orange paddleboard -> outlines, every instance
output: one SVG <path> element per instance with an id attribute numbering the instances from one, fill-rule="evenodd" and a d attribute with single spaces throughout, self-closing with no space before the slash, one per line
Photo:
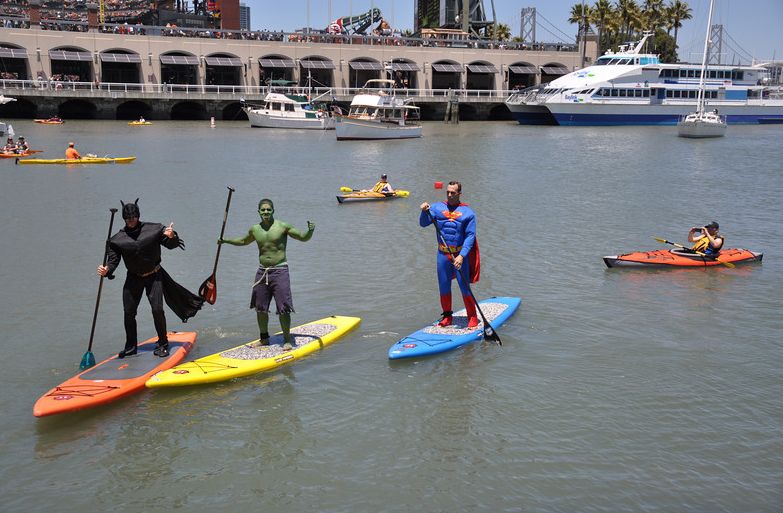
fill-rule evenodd
<path id="1" fill-rule="evenodd" d="M 156 346 L 157 336 L 138 345 L 138 354 L 120 359 L 115 355 L 80 373 L 47 392 L 34 405 L 33 412 L 36 417 L 40 417 L 85 409 L 109 403 L 143 390 L 148 379 L 157 372 L 168 369 L 180 363 L 187 355 L 195 343 L 197 335 L 195 332 L 169 332 L 168 336 L 170 356 L 162 358 L 152 354 Z"/>

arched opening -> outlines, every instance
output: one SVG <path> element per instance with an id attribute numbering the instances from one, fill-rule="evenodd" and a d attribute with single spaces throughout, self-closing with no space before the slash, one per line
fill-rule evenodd
<path id="1" fill-rule="evenodd" d="M 477 118 L 477 112 L 475 107 L 469 103 L 461 102 L 459 108 L 459 119 L 462 121 L 475 121 Z"/>
<path id="2" fill-rule="evenodd" d="M 269 55 L 259 59 L 259 85 L 268 85 L 273 81 L 277 81 L 294 82 L 294 70 L 296 67 L 296 62 L 288 57 L 277 55 Z"/>
<path id="3" fill-rule="evenodd" d="M 248 120 L 248 117 L 246 113 L 239 102 L 233 102 L 223 107 L 222 112 L 222 119 L 227 121 L 242 120 Z"/>
<path id="4" fill-rule="evenodd" d="M 241 85 L 241 76 L 242 62 L 238 57 L 223 53 L 218 53 L 205 57 L 205 79 L 206 85 L 225 85 L 236 86 Z"/>
<path id="5" fill-rule="evenodd" d="M 141 63 L 141 58 L 138 54 L 122 49 L 112 49 L 100 53 L 101 68 L 100 81 L 108 83 L 123 83 L 138 84 L 142 82 L 140 69 Z"/>
<path id="6" fill-rule="evenodd" d="M 208 118 L 205 106 L 195 102 L 191 102 L 181 102 L 176 104 L 172 107 L 170 116 L 172 120 L 203 120 Z"/>
<path id="7" fill-rule="evenodd" d="M 439 61 L 432 64 L 432 89 L 438 90 L 445 90 L 449 89 L 456 90 L 461 90 L 461 80 L 462 66 L 452 61 Z M 442 91 L 440 94 L 444 94 Z"/>
<path id="8" fill-rule="evenodd" d="M 59 105 L 57 113 L 59 117 L 66 119 L 97 119 L 97 106 L 91 102 L 83 100 L 75 100 L 69 100 Z"/>
<path id="9" fill-rule="evenodd" d="M 564 65 L 560 63 L 549 63 L 541 67 L 541 84 L 545 84 L 550 82 L 560 77 L 569 73 L 568 68 Z"/>
<path id="10" fill-rule="evenodd" d="M 536 79 L 538 72 L 537 67 L 531 64 L 522 62 L 512 64 L 508 68 L 508 89 L 513 90 L 519 90 L 536 85 Z"/>
<path id="11" fill-rule="evenodd" d="M 466 80 L 466 89 L 470 90 L 487 91 L 495 90 L 495 77 L 498 72 L 497 68 L 490 63 L 483 61 L 477 61 L 467 65 Z"/>
<path id="12" fill-rule="evenodd" d="M 76 82 L 93 82 L 92 53 L 81 48 L 68 46 L 49 50 L 51 73 L 50 78 L 55 82 L 69 83 Z"/>
<path id="13" fill-rule="evenodd" d="M 163 84 L 188 85 L 196 85 L 198 82 L 198 67 L 199 61 L 196 56 L 182 52 L 173 52 L 160 55 L 161 67 L 161 75 Z"/>
<path id="14" fill-rule="evenodd" d="M 312 88 L 325 87 L 333 87 L 333 71 L 335 68 L 334 62 L 327 58 L 318 56 L 302 58 L 300 61 L 301 70 L 300 68 L 299 86 L 308 86 L 312 80 Z"/>
<path id="15" fill-rule="evenodd" d="M 349 62 L 349 87 L 354 88 L 358 88 L 363 87 L 368 80 L 381 78 L 381 73 L 384 67 L 380 62 L 370 58 L 358 58 Z"/>
<path id="16" fill-rule="evenodd" d="M 395 88 L 414 89 L 418 89 L 418 73 L 420 69 L 417 64 L 406 59 L 393 59 L 391 63 L 391 79 L 395 81 Z"/>
<path id="17" fill-rule="evenodd" d="M 0 119 L 12 118 L 31 119 L 37 117 L 38 107 L 35 103 L 23 98 L 17 98 L 17 101 L 0 105 Z"/>
<path id="18" fill-rule="evenodd" d="M 144 102 L 135 100 L 124 102 L 117 106 L 115 115 L 118 120 L 137 120 L 141 117 L 148 119 L 152 119 L 151 115 L 153 111 L 151 106 Z"/>
<path id="19" fill-rule="evenodd" d="M 29 64 L 26 50 L 17 46 L 3 43 L 0 47 L 0 78 L 7 80 L 29 80 Z"/>

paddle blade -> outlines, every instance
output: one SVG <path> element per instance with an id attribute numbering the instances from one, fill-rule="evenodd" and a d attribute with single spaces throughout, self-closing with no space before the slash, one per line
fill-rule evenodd
<path id="1" fill-rule="evenodd" d="M 211 305 L 215 304 L 217 296 L 217 292 L 216 279 L 215 275 L 213 274 L 203 282 L 199 288 L 198 295 Z"/>
<path id="2" fill-rule="evenodd" d="M 87 351 L 83 356 L 79 366 L 80 370 L 85 370 L 95 366 L 95 358 L 92 352 Z"/>
<path id="3" fill-rule="evenodd" d="M 496 331 L 488 324 L 490 323 L 485 323 L 484 332 L 484 339 L 495 342 L 502 347 L 502 343 Z"/>
<path id="4" fill-rule="evenodd" d="M 410 193 L 409 191 L 405 190 L 396 190 L 395 192 L 398 197 L 408 197 Z"/>

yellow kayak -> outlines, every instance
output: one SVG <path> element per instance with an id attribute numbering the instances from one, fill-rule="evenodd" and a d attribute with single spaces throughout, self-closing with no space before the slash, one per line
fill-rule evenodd
<path id="1" fill-rule="evenodd" d="M 293 350 L 282 350 L 283 339 L 281 333 L 272 336 L 268 346 L 250 347 L 253 343 L 245 344 L 179 365 L 156 374 L 146 382 L 146 387 L 153 388 L 192 385 L 220 382 L 271 370 L 304 357 L 333 343 L 358 326 L 362 319 L 356 317 L 332 316 L 290 329 L 295 340 Z"/>
<path id="2" fill-rule="evenodd" d="M 130 163 L 136 159 L 135 155 L 130 157 L 84 157 L 80 159 L 30 159 L 18 160 L 16 164 L 58 164 L 73 165 L 96 164 L 125 164 Z"/>
<path id="3" fill-rule="evenodd" d="M 152 125 L 152 122 L 146 121 L 140 122 L 142 121 L 132 121 L 127 123 L 129 124 L 127 125 L 134 126 L 141 126 Z"/>

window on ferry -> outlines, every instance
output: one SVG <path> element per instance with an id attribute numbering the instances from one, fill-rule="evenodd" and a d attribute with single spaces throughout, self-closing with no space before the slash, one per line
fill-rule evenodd
<path id="1" fill-rule="evenodd" d="M 400 110 L 396 109 L 393 112 L 393 117 L 396 118 L 401 118 L 402 116 L 402 114 Z"/>
<path id="2" fill-rule="evenodd" d="M 614 97 L 618 97 L 619 95 L 619 93 L 617 89 L 612 89 L 611 92 L 611 96 Z"/>
<path id="3" fill-rule="evenodd" d="M 634 91 L 634 96 L 638 98 L 642 97 L 643 95 L 643 91 L 639 89 L 638 89 Z"/>
<path id="4" fill-rule="evenodd" d="M 667 90 L 666 93 L 666 97 L 668 98 L 672 98 L 674 95 L 674 91 L 670 90 Z"/>
<path id="5" fill-rule="evenodd" d="M 295 110 L 293 104 L 285 104 L 285 111 L 292 112 Z"/>
<path id="6" fill-rule="evenodd" d="M 281 104 L 276 102 L 275 102 L 271 104 L 272 106 L 272 110 L 276 111 L 280 111 L 281 109 Z"/>

